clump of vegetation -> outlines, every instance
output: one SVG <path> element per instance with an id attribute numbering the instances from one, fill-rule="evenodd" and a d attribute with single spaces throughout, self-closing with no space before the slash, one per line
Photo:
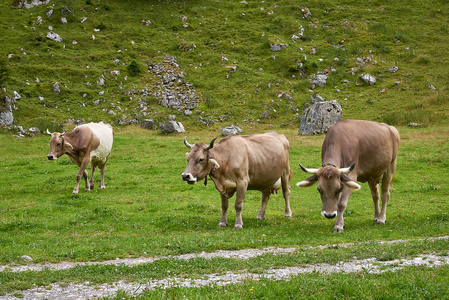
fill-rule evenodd
<path id="1" fill-rule="evenodd" d="M 6 58 L 2 55 L 1 57 L 0 55 L 0 86 L 3 86 L 4 84 L 7 80 L 9 76 L 9 72 L 7 64 L 7 62 Z"/>
<path id="2" fill-rule="evenodd" d="M 134 60 L 128 65 L 127 69 L 130 76 L 135 76 L 139 75 L 142 72 L 139 64 Z"/>

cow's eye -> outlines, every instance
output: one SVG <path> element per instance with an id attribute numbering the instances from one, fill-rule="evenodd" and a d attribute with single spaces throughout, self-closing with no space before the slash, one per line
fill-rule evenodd
<path id="1" fill-rule="evenodd" d="M 339 187 L 338 193 L 341 193 L 343 189 L 343 184 L 340 184 L 340 189 Z"/>
<path id="2" fill-rule="evenodd" d="M 322 191 L 320 188 L 321 187 L 317 187 L 317 190 L 321 195 Z"/>
<path id="3" fill-rule="evenodd" d="M 59 147 L 61 144 L 62 143 L 57 143 L 57 147 Z"/>
<path id="4" fill-rule="evenodd" d="M 200 163 L 204 161 L 204 158 L 200 158 L 199 161 Z"/>

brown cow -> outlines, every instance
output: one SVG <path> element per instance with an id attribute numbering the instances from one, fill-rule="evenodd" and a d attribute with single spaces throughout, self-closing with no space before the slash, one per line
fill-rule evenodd
<path id="1" fill-rule="evenodd" d="M 297 187 L 310 187 L 318 180 L 318 189 L 322 202 L 322 215 L 328 218 L 338 217 L 334 227 L 334 232 L 340 232 L 344 230 L 343 214 L 346 208 L 348 200 L 353 190 L 357 190 L 361 187 L 354 181 L 368 182 L 374 204 L 374 223 L 379 224 L 386 224 L 386 206 L 389 199 L 392 180 L 394 175 L 400 138 L 399 133 L 395 127 L 382 123 L 358 120 L 348 120 L 338 122 L 329 128 L 322 146 L 322 167 L 318 169 L 307 169 L 300 165 L 303 171 L 314 174 L 305 180 L 297 183 Z M 379 207 L 379 184 L 382 180 L 381 192 L 382 208 Z"/>
<path id="2" fill-rule="evenodd" d="M 62 133 L 56 132 L 51 133 L 50 147 L 50 151 L 47 157 L 50 160 L 55 160 L 66 153 L 74 163 L 80 167 L 76 177 L 76 184 L 72 193 L 77 194 L 79 190 L 79 185 L 82 175 L 85 180 L 86 192 L 94 188 L 94 172 L 97 165 L 100 169 L 101 175 L 101 181 L 100 188 L 105 190 L 104 177 L 105 167 L 112 149 L 113 139 L 113 130 L 110 124 L 98 123 L 91 123 L 78 126 L 70 132 L 66 131 Z M 91 161 L 92 170 L 90 184 L 88 182 L 88 175 L 86 168 Z"/>
<path id="3" fill-rule="evenodd" d="M 289 203 L 290 189 L 289 181 L 291 176 L 291 170 L 289 166 L 289 143 L 285 136 L 273 132 L 269 133 L 243 136 L 228 136 L 214 145 L 215 139 L 208 145 L 200 142 L 190 146 L 185 137 L 184 144 L 192 150 L 187 155 L 188 166 L 182 174 L 182 179 L 190 184 L 194 184 L 198 181 L 205 179 L 206 185 L 208 174 L 214 183 L 216 188 L 220 193 L 222 205 L 222 214 L 218 227 L 227 226 L 227 212 L 229 199 L 236 193 L 235 207 L 236 213 L 235 229 L 243 228 L 242 215 L 243 202 L 247 190 L 258 190 L 262 192 L 262 199 L 260 211 L 256 219 L 264 219 L 266 207 L 271 193 L 282 188 L 285 201 L 285 216 L 292 217 Z"/>

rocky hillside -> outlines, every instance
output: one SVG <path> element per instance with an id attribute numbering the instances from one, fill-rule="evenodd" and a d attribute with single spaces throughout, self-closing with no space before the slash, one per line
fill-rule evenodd
<path id="1" fill-rule="evenodd" d="M 314 95 L 341 104 L 344 118 L 369 119 L 403 126 L 411 122 L 429 125 L 447 122 L 449 103 L 447 90 L 449 42 L 448 26 L 449 6 L 448 1 L 377 1 L 357 4 L 352 1 L 308 1 L 302 4 L 295 1 L 231 1 L 215 0 L 195 1 L 13 0 L 0 3 L 2 45 L 0 53 L 0 83 L 3 88 L 0 99 L 0 124 L 56 129 L 69 123 L 104 120 L 118 125 L 139 124 L 144 119 L 153 118 L 157 124 L 172 119 L 182 122 L 187 130 L 224 127 L 234 123 L 244 129 L 258 127 L 298 127 L 304 106 Z"/>

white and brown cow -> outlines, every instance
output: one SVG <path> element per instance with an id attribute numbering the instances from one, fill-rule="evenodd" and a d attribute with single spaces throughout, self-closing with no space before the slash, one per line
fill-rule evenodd
<path id="1" fill-rule="evenodd" d="M 76 177 L 76 184 L 73 190 L 74 195 L 78 193 L 80 180 L 83 175 L 87 192 L 94 188 L 94 172 L 96 167 L 99 167 L 101 174 L 101 181 L 100 188 L 105 190 L 104 177 L 105 167 L 111 152 L 113 141 L 113 130 L 110 124 L 99 123 L 89 123 L 78 126 L 70 132 L 66 131 L 62 133 L 56 132 L 51 133 L 50 147 L 50 151 L 47 157 L 50 160 L 55 160 L 66 153 L 74 163 L 80 167 Z M 89 163 L 91 163 L 92 171 L 89 185 L 88 181 L 88 174 L 86 170 Z"/>
<path id="2" fill-rule="evenodd" d="M 334 232 L 340 232 L 344 230 L 343 214 L 346 208 L 348 200 L 353 190 L 357 190 L 361 187 L 354 181 L 368 182 L 374 204 L 374 223 L 379 224 L 386 224 L 386 208 L 390 195 L 391 185 L 396 168 L 397 156 L 400 138 L 399 133 L 395 127 L 382 123 L 358 120 L 347 120 L 338 122 L 329 128 L 322 145 L 322 166 L 318 169 L 307 169 L 300 165 L 303 171 L 314 174 L 305 180 L 297 183 L 297 187 L 309 187 L 318 181 L 318 190 L 320 194 L 322 203 L 322 215 L 328 218 L 337 218 L 334 228 Z M 382 180 L 381 193 L 382 209 L 379 205 L 379 184 Z"/>
<path id="3" fill-rule="evenodd" d="M 233 135 L 224 138 L 214 145 L 215 139 L 211 141 L 209 145 L 202 143 L 191 145 L 184 138 L 184 144 L 192 150 L 187 154 L 188 166 L 182 174 L 182 179 L 190 184 L 194 184 L 198 181 L 205 179 L 205 185 L 209 174 L 221 196 L 222 208 L 222 214 L 218 227 L 228 226 L 227 213 L 229 199 L 236 193 L 235 207 L 236 213 L 235 229 L 243 228 L 242 215 L 243 203 L 247 190 L 258 190 L 262 192 L 262 198 L 260 211 L 256 219 L 265 219 L 265 211 L 270 195 L 282 187 L 285 204 L 285 216 L 292 217 L 289 203 L 290 189 L 289 181 L 291 176 L 291 170 L 289 164 L 289 143 L 285 136 L 272 132 L 268 133 L 242 136 Z"/>

